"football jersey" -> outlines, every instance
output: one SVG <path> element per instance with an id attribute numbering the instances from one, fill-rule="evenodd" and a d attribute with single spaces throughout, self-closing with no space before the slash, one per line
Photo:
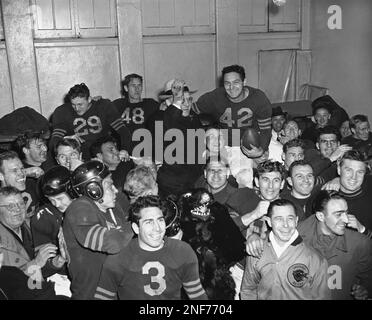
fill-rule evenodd
<path id="1" fill-rule="evenodd" d="M 115 207 L 114 210 L 104 213 L 100 211 L 94 201 L 84 196 L 82 196 L 73 201 L 67 209 L 65 215 L 63 226 L 63 233 L 67 246 L 67 254 L 71 260 L 68 266 L 69 272 L 71 279 L 71 290 L 73 299 L 92 299 L 97 286 L 102 266 L 108 254 L 113 254 L 117 253 L 128 244 L 133 235 L 129 222 L 123 222 L 124 214 L 120 207 Z"/>
<path id="2" fill-rule="evenodd" d="M 223 129 L 238 129 L 243 130 L 248 127 L 253 127 L 257 130 L 261 131 L 261 137 L 265 132 L 265 136 L 262 142 L 263 149 L 267 149 L 270 141 L 271 134 L 271 115 L 272 111 L 270 102 L 266 96 L 261 90 L 251 87 L 247 87 L 249 90 L 249 95 L 243 101 L 236 103 L 229 100 L 227 96 L 224 88 L 218 88 L 201 96 L 197 101 L 195 107 L 197 112 L 208 114 L 213 116 L 215 121 L 218 122 Z M 236 145 L 235 140 L 234 140 L 232 145 Z M 264 131 L 270 131 L 268 133 Z M 231 136 L 229 140 L 231 142 Z"/>
<path id="3" fill-rule="evenodd" d="M 38 191 L 38 180 L 33 178 L 27 177 L 26 180 L 26 188 L 25 190 L 21 192 L 24 202 L 25 200 L 27 213 L 26 214 L 26 218 L 30 219 L 38 208 L 40 199 L 40 195 Z"/>
<path id="4" fill-rule="evenodd" d="M 82 148 L 83 158 L 87 160 L 90 159 L 89 148 L 97 139 L 107 135 L 110 133 L 111 128 L 115 130 L 120 136 L 122 149 L 129 150 L 131 137 L 129 131 L 125 126 L 119 114 L 113 104 L 108 99 L 101 99 L 97 101 L 93 100 L 90 108 L 82 115 L 77 114 L 70 103 L 67 103 L 56 108 L 52 116 L 52 124 L 53 130 L 51 138 L 51 148 L 55 148 L 54 147 L 60 138 L 61 140 L 64 136 L 77 135 L 82 142 Z"/>
<path id="5" fill-rule="evenodd" d="M 104 264 L 99 283 L 94 298 L 99 299 L 108 300 L 112 299 L 129 300 L 177 300 L 181 299 L 181 288 L 184 288 L 190 299 L 206 299 L 206 294 L 200 283 L 197 258 L 191 247 L 186 243 L 182 241 L 173 239 L 165 238 L 164 246 L 160 250 L 154 251 L 147 251 L 140 248 L 138 239 L 132 239 L 129 245 L 116 255 L 109 256 Z"/>
<path id="6" fill-rule="evenodd" d="M 143 99 L 141 102 L 135 103 L 130 103 L 128 99 L 124 98 L 119 98 L 113 102 L 124 123 L 132 134 L 136 129 L 143 128 L 147 128 L 147 122 L 150 116 L 154 113 L 159 109 L 159 103 L 153 99 L 147 98 Z"/>
<path id="7" fill-rule="evenodd" d="M 62 223 L 63 218 L 63 214 L 56 208 L 52 204 L 47 204 L 39 209 L 34 215 L 31 219 L 31 229 L 35 248 L 47 243 L 52 243 L 58 247 L 59 243 L 58 236 Z"/>

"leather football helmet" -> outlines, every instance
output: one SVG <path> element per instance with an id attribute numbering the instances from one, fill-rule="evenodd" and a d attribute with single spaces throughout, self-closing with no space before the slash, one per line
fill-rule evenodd
<path id="1" fill-rule="evenodd" d="M 71 176 L 70 171 L 66 168 L 62 166 L 54 166 L 46 172 L 41 178 L 40 183 L 41 191 L 44 196 L 54 196 L 60 194 L 64 192 L 68 194 L 72 199 L 76 198 L 76 194 L 73 192 L 71 182 Z"/>
<path id="2" fill-rule="evenodd" d="M 163 212 L 165 219 L 166 227 L 166 231 L 165 235 L 169 237 L 174 237 L 172 236 L 178 235 L 177 234 L 181 228 L 180 221 L 180 213 L 178 209 L 177 204 L 169 198 L 164 201 L 165 212 Z"/>
<path id="3" fill-rule="evenodd" d="M 72 174 L 72 186 L 74 191 L 79 195 L 83 195 L 88 197 L 93 200 L 98 201 L 103 197 L 104 191 L 102 185 L 102 180 L 108 176 L 110 172 L 107 166 L 101 162 L 97 160 L 92 160 L 82 164 L 75 169 Z"/>

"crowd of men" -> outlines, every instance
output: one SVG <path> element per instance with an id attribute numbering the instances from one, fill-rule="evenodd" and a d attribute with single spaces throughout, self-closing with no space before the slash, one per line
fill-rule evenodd
<path id="1" fill-rule="evenodd" d="M 223 86 L 203 94 L 194 102 L 192 96 L 194 92 L 183 80 L 173 79 L 167 82 L 157 101 L 142 97 L 143 78 L 136 74 L 127 75 L 122 82 L 123 97 L 113 101 L 98 96 L 93 98 L 84 82 L 70 88 L 65 103 L 56 108 L 50 119 L 51 134 L 28 131 L 21 134 L 8 149 L 0 152 L 0 299 L 100 299 L 107 300 L 242 299 L 367 299 L 372 297 L 372 179 L 369 171 L 372 154 L 372 138 L 368 116 L 358 114 L 351 117 L 327 95 L 313 102 L 313 117 L 294 118 L 280 107 L 273 108 L 265 93 L 246 84 L 244 67 L 232 64 L 222 70 Z M 253 127 L 259 139 L 248 144 L 240 138 Z"/>

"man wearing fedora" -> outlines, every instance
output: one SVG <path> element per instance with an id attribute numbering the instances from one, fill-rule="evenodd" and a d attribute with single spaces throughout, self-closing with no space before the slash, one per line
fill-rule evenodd
<path id="1" fill-rule="evenodd" d="M 174 141 L 170 141 L 164 138 L 162 159 L 157 159 L 163 163 L 158 172 L 158 182 L 160 195 L 165 196 L 172 194 L 179 195 L 184 193 L 191 189 L 197 179 L 202 173 L 202 164 L 198 164 L 197 154 L 199 150 L 191 150 L 188 146 L 189 142 L 187 133 L 189 129 L 198 130 L 202 125 L 197 114 L 191 109 L 192 101 L 192 93 L 196 92 L 191 90 L 184 80 L 180 79 L 172 79 L 167 82 L 163 92 L 158 96 L 165 101 L 160 109 L 163 110 L 162 120 L 164 136 L 172 132 L 180 137 Z M 173 147 L 175 155 L 169 153 Z M 159 146 L 158 140 L 154 145 Z"/>
<path id="2" fill-rule="evenodd" d="M 278 106 L 273 108 L 272 109 L 271 123 L 272 125 L 271 138 L 269 146 L 269 158 L 270 160 L 282 162 L 283 145 L 282 144 L 279 139 L 285 123 L 286 122 L 287 114 L 282 110 L 281 106 Z"/>

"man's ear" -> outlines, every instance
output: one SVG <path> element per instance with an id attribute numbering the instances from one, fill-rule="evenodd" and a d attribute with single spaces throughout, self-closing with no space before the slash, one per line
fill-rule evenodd
<path id="1" fill-rule="evenodd" d="M 28 148 L 24 147 L 23 146 L 22 151 L 25 155 L 29 155 L 30 152 Z"/>
<path id="2" fill-rule="evenodd" d="M 4 183 L 5 179 L 3 174 L 0 172 L 0 186 Z"/>
<path id="3" fill-rule="evenodd" d="M 290 177 L 285 178 L 287 179 L 287 182 L 292 188 L 293 186 L 292 178 Z"/>
<path id="4" fill-rule="evenodd" d="M 125 92 L 126 92 L 130 91 L 128 90 L 128 86 L 126 85 L 123 86 Z"/>
<path id="5" fill-rule="evenodd" d="M 272 228 L 272 225 L 271 218 L 267 216 L 263 216 L 263 220 L 266 221 L 269 227 Z"/>
<path id="6" fill-rule="evenodd" d="M 320 143 L 316 142 L 316 147 L 319 151 L 319 144 Z"/>
<path id="7" fill-rule="evenodd" d="M 337 164 L 337 172 L 339 177 L 340 175 L 340 171 L 341 171 L 340 167 L 340 163 L 338 161 Z"/>
<path id="8" fill-rule="evenodd" d="M 355 128 L 350 128 L 350 129 L 353 135 L 354 133 L 354 136 L 356 132 Z"/>
<path id="9" fill-rule="evenodd" d="M 247 80 L 246 77 L 243 81 L 243 85 L 245 86 L 249 85 L 247 84 Z"/>
<path id="10" fill-rule="evenodd" d="M 284 163 L 285 161 L 285 154 L 283 151 L 281 157 L 283 161 Z"/>
<path id="11" fill-rule="evenodd" d="M 324 213 L 320 211 L 318 211 L 315 213 L 317 220 L 323 222 L 324 220 Z"/>
<path id="12" fill-rule="evenodd" d="M 298 131 L 300 137 L 302 134 L 302 130 L 300 129 Z"/>
<path id="13" fill-rule="evenodd" d="M 256 176 L 254 179 L 255 185 L 258 189 L 259 187 L 259 180 Z"/>
<path id="14" fill-rule="evenodd" d="M 285 179 L 283 179 L 281 183 L 280 189 L 281 191 L 284 187 L 285 183 Z"/>
<path id="15" fill-rule="evenodd" d="M 139 233 L 139 226 L 135 223 L 133 221 L 131 225 L 134 232 L 134 233 L 138 235 Z"/>
<path id="16" fill-rule="evenodd" d="M 103 157 L 102 153 L 97 153 L 96 155 L 96 159 L 97 157 L 101 162 L 103 158 Z"/>

